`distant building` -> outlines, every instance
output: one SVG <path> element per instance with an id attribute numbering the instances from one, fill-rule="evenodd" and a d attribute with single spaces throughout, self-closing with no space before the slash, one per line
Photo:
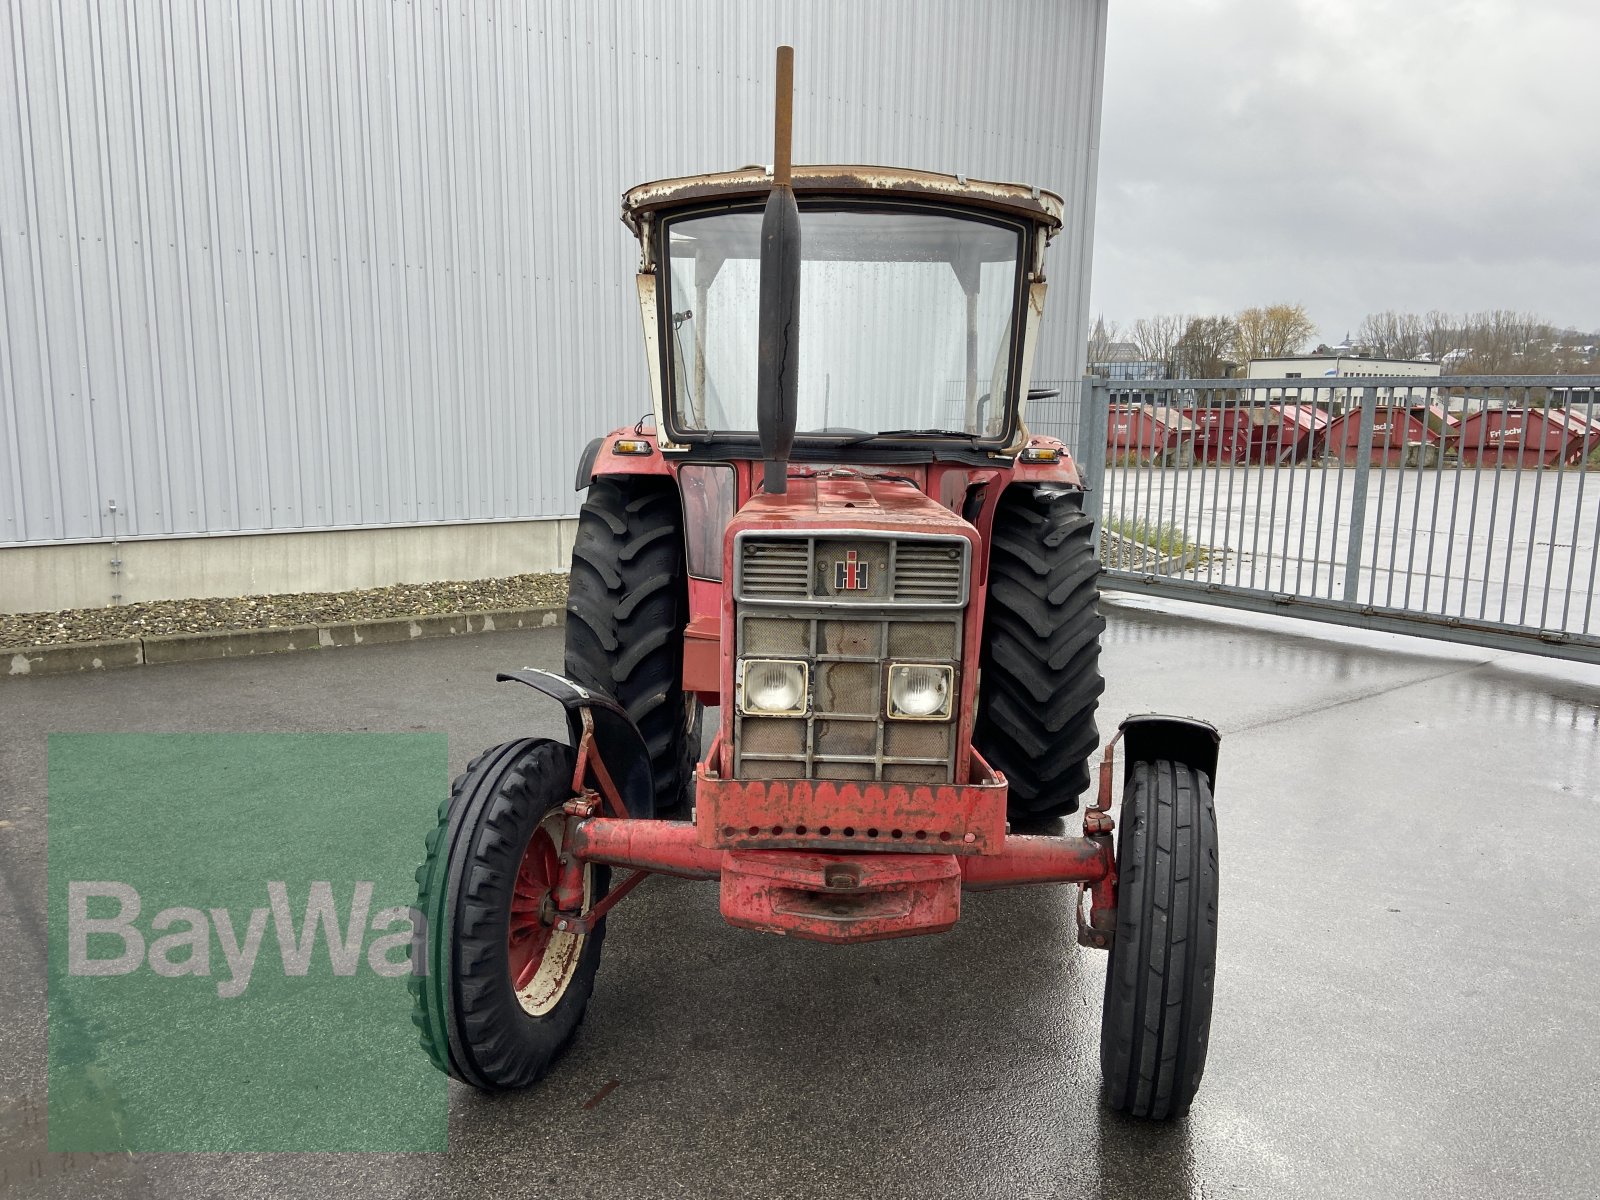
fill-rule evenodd
<path id="1" fill-rule="evenodd" d="M 1145 358 L 1137 345 L 1128 341 L 1102 340 L 1091 339 L 1089 350 L 1091 372 L 1108 379 L 1129 379 L 1144 380 L 1164 378 L 1165 363 Z M 1103 333 L 1103 329 L 1097 329 L 1097 333 Z"/>
<path id="2" fill-rule="evenodd" d="M 1424 360 L 1381 359 L 1344 354 L 1320 355 L 1251 359 L 1247 365 L 1246 377 L 1253 379 L 1302 379 L 1325 388 L 1327 380 L 1406 376 L 1433 378 L 1441 376 L 1441 363 Z M 1439 388 L 1419 387 L 1402 389 L 1401 403 L 1406 406 L 1432 404 L 1439 396 Z M 1343 408 L 1353 391 L 1360 398 L 1357 385 L 1318 392 L 1314 398 L 1319 403 L 1330 400 L 1335 408 Z M 1253 389 L 1256 402 L 1270 402 L 1298 394 L 1295 389 L 1283 387 Z M 1394 388 L 1378 387 L 1378 406 L 1389 406 Z"/>
<path id="3" fill-rule="evenodd" d="M 1551 387 L 1549 391 L 1549 407 L 1565 408 L 1569 413 L 1587 420 L 1592 424 L 1600 424 L 1600 389 L 1589 387 Z"/>
<path id="4" fill-rule="evenodd" d="M 1089 373 L 1106 379 L 1118 393 L 1118 401 L 1152 402 L 1155 398 L 1153 393 L 1141 392 L 1135 397 L 1116 385 L 1132 382 L 1159 380 L 1167 377 L 1166 363 L 1145 358 L 1135 343 L 1124 341 L 1092 341 L 1090 347 Z"/>

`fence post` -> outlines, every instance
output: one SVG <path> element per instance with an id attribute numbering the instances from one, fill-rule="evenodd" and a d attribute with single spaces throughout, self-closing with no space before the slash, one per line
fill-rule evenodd
<path id="1" fill-rule="evenodd" d="M 1377 389 L 1370 385 L 1362 388 L 1361 413 L 1356 467 L 1352 488 L 1352 505 L 1345 566 L 1344 599 L 1347 603 L 1358 603 L 1359 579 L 1362 562 L 1365 517 L 1374 434 Z"/>
<path id="2" fill-rule="evenodd" d="M 1109 402 L 1109 390 L 1105 379 L 1090 375 L 1084 378 L 1080 385 L 1079 433 L 1077 451 L 1080 472 L 1085 489 L 1084 512 L 1091 518 L 1096 534 L 1100 530 L 1103 511 L 1107 453 L 1107 426 Z"/>

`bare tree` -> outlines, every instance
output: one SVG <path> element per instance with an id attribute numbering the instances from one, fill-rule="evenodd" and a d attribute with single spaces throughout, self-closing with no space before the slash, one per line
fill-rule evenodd
<path id="1" fill-rule="evenodd" d="M 1460 345 L 1460 320 L 1440 310 L 1431 310 L 1421 321 L 1421 351 L 1434 361 L 1441 361 L 1454 349 Z"/>
<path id="2" fill-rule="evenodd" d="M 1172 315 L 1162 314 L 1151 318 L 1138 318 L 1129 331 L 1129 339 L 1137 346 L 1142 358 L 1160 364 L 1164 377 L 1172 378 L 1177 372 L 1178 350 L 1191 319 L 1188 315 Z"/>
<path id="3" fill-rule="evenodd" d="M 1303 352 L 1305 346 L 1317 330 L 1303 304 L 1278 303 L 1243 310 L 1234 318 L 1237 332 L 1234 350 L 1239 361 L 1290 356 Z"/>
<path id="4" fill-rule="evenodd" d="M 1389 359 L 1415 359 L 1425 348 L 1425 332 L 1423 319 L 1415 314 L 1389 310 L 1381 313 L 1368 314 L 1357 331 L 1357 342 L 1373 357 Z"/>
<path id="5" fill-rule="evenodd" d="M 1466 318 L 1462 332 L 1462 343 L 1468 354 L 1454 365 L 1457 373 L 1482 374 L 1530 374 L 1555 372 L 1557 365 L 1555 346 L 1559 340 L 1557 332 L 1545 321 L 1533 314 L 1498 309 L 1473 314 Z"/>
<path id="6" fill-rule="evenodd" d="M 1238 339 L 1238 332 L 1234 319 L 1224 316 L 1193 317 L 1187 324 L 1176 349 L 1176 378 L 1225 378 L 1236 362 L 1231 356 L 1232 350 Z"/>

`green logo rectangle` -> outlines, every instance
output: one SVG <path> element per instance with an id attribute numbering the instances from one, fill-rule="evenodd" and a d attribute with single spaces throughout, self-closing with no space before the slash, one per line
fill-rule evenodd
<path id="1" fill-rule="evenodd" d="M 427 936 L 415 911 L 414 871 L 446 785 L 446 746 L 443 734 L 55 734 L 49 741 L 49 836 L 48 1130 L 50 1151 L 409 1151 L 446 1149 L 446 1082 L 418 1047 L 407 988 L 413 939 Z"/>

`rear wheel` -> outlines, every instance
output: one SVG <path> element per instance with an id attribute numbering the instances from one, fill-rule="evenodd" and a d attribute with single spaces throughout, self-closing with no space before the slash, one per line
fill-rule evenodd
<path id="1" fill-rule="evenodd" d="M 582 508 L 572 554 L 567 610 L 565 670 L 570 679 L 614 697 L 628 712 L 648 746 L 655 783 L 654 812 L 659 816 L 684 814 L 692 800 L 694 768 L 699 756 L 701 705 L 682 689 L 683 631 L 689 617 L 681 506 L 671 481 L 645 477 L 599 477 L 593 480 Z"/>
<path id="2" fill-rule="evenodd" d="M 1092 521 L 1082 512 L 1080 493 L 1013 487 L 1001 498 L 992 527 L 979 711 L 973 738 L 981 754 L 1008 779 L 1008 816 L 1015 822 L 1037 822 L 1073 812 L 1089 782 L 1088 761 L 1099 741 L 1094 714 L 1104 683 L 1099 671 L 1099 638 L 1105 623 L 1097 608 L 1099 564 L 1092 543 Z"/>
<path id="3" fill-rule="evenodd" d="M 434 1064 L 456 1079 L 486 1090 L 526 1087 L 539 1079 L 569 1044 L 583 1018 L 599 963 L 604 922 L 591 933 L 557 931 L 549 922 L 548 894 L 555 884 L 565 827 L 563 805 L 570 796 L 574 757 L 567 745 L 542 739 L 522 739 L 486 750 L 454 783 L 417 874 L 420 910 L 426 920 L 426 974 L 412 976 L 413 1021 Z M 609 881 L 608 867 L 585 867 L 585 912 L 605 895 Z"/>
<path id="4" fill-rule="evenodd" d="M 1209 779 L 1192 767 L 1166 760 L 1133 763 L 1119 821 L 1116 931 L 1107 968 L 1101 1039 L 1101 1059 L 1106 1101 L 1112 1108 L 1140 1117 L 1163 1119 L 1185 1113 L 1199 1085 L 1207 1056 L 1216 956 L 1218 888 L 1217 833 Z"/>

